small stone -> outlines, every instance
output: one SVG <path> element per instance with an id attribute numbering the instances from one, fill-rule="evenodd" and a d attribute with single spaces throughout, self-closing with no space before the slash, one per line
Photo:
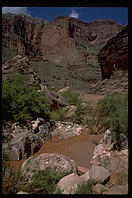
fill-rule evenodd
<path id="1" fill-rule="evenodd" d="M 22 191 L 20 191 L 15 194 L 29 194 L 29 193 Z"/>

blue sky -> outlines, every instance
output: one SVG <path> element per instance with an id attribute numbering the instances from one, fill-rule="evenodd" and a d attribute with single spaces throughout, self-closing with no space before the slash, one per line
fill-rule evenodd
<path id="1" fill-rule="evenodd" d="M 21 13 L 29 15 L 33 17 L 35 17 L 42 18 L 51 22 L 52 21 L 53 21 L 56 16 L 71 16 L 77 18 L 78 18 L 83 21 L 90 22 L 94 21 L 98 19 L 106 19 L 116 21 L 121 24 L 127 25 L 128 23 L 128 8 L 124 7 L 4 7 L 1 11 L 5 13 L 10 12 L 18 14 Z"/>

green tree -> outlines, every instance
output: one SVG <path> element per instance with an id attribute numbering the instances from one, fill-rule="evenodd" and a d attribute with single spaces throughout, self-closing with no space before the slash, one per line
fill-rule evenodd
<path id="1" fill-rule="evenodd" d="M 6 80 L 3 80 L 2 85 L 2 110 L 3 120 L 7 120 L 11 119 L 14 121 L 18 121 L 23 122 L 30 118 L 31 117 L 35 119 L 38 117 L 42 117 L 45 119 L 49 120 L 50 118 L 50 104 L 46 98 L 46 94 L 40 95 L 37 90 L 38 90 L 36 86 L 30 86 L 28 83 L 29 80 L 28 77 L 17 73 L 13 73 L 8 75 Z"/>

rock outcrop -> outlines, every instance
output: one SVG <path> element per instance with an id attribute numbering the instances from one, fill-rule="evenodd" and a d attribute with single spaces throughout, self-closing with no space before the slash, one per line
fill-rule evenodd
<path id="1" fill-rule="evenodd" d="M 11 139 L 11 141 L 4 145 L 2 146 L 7 149 L 8 149 L 8 145 L 10 145 L 9 149 L 11 149 L 10 152 L 11 152 L 12 160 L 17 161 L 17 160 L 26 159 L 31 155 L 39 151 L 39 150 L 43 144 L 44 143 L 42 139 L 38 136 L 30 132 L 26 133 L 28 132 L 24 132 L 22 133 L 21 133 L 15 137 Z"/>
<path id="2" fill-rule="evenodd" d="M 106 78 L 110 78 L 113 73 L 114 72 L 122 70 L 127 72 L 128 70 L 128 26 L 125 27 L 125 28 L 114 37 L 110 39 L 107 43 L 101 50 L 98 55 L 98 59 L 100 63 L 102 75 L 102 80 L 104 80 Z"/>
<path id="3" fill-rule="evenodd" d="M 24 15 L 20 14 L 22 15 L 8 14 L 10 13 L 6 14 L 3 14 L 2 17 L 2 37 L 3 49 L 2 51 L 5 58 L 5 59 L 2 61 L 7 60 L 6 57 L 11 58 L 13 53 L 13 55 L 15 55 L 19 54 L 29 56 L 33 56 L 33 57 L 42 55 L 41 54 L 41 50 L 40 47 L 41 39 L 45 25 L 50 23 L 41 19 L 34 18 Z M 11 51 L 12 49 L 12 53 Z"/>

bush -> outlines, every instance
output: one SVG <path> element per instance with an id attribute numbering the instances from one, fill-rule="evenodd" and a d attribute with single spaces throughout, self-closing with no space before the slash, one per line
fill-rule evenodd
<path id="1" fill-rule="evenodd" d="M 51 114 L 51 120 L 53 124 L 55 121 L 66 121 L 66 114 L 67 110 L 65 107 L 57 110 L 52 111 Z"/>
<path id="2" fill-rule="evenodd" d="M 58 187 L 57 187 L 53 194 L 62 194 L 62 192 L 60 188 Z"/>
<path id="3" fill-rule="evenodd" d="M 80 104 L 79 95 L 81 94 L 73 92 L 69 90 L 65 91 L 65 92 L 61 94 L 64 98 L 66 98 L 67 101 L 69 105 L 73 105 L 78 106 Z"/>
<path id="4" fill-rule="evenodd" d="M 87 180 L 89 181 L 82 183 L 84 184 L 79 185 L 76 191 L 75 190 L 75 194 L 92 194 L 93 190 L 93 181 L 91 180 Z"/>
<path id="5" fill-rule="evenodd" d="M 24 122 L 25 121 L 31 117 L 35 119 L 38 117 L 42 117 L 45 119 L 49 120 L 50 118 L 50 105 L 45 95 L 41 96 L 38 92 L 36 86 L 29 86 L 28 83 L 28 79 L 27 77 L 17 73 L 13 73 L 8 75 L 6 80 L 3 80 L 2 85 L 2 110 L 3 120 L 8 120 Z"/>
<path id="6" fill-rule="evenodd" d="M 75 93 L 69 90 L 61 94 L 66 100 L 68 102 L 69 106 L 71 105 L 75 105 L 77 108 L 75 114 L 69 118 L 68 119 L 66 115 L 68 111 L 68 109 L 69 108 L 65 107 L 62 108 L 51 112 L 51 119 L 53 122 L 56 121 L 68 121 L 77 122 L 75 123 L 79 122 L 80 124 L 82 115 L 84 115 L 84 109 L 79 98 L 79 93 Z"/>
<path id="7" fill-rule="evenodd" d="M 110 95 L 107 95 L 104 99 L 100 100 L 97 107 L 97 112 L 99 118 L 103 126 L 104 124 L 105 128 L 110 128 L 113 141 L 116 141 L 116 149 L 121 149 L 122 134 L 126 136 L 127 139 L 128 133 L 128 94 L 126 93 L 124 94 L 114 93 Z"/>
<path id="8" fill-rule="evenodd" d="M 30 184 L 28 184 L 21 189 L 22 190 L 23 190 L 30 193 L 35 194 L 53 194 L 54 190 L 55 191 L 57 183 L 58 183 L 61 178 L 67 175 L 66 173 L 56 172 L 58 171 L 53 171 L 48 167 L 44 170 L 38 171 L 38 172 L 34 174 L 32 181 Z"/>
<path id="9" fill-rule="evenodd" d="M 85 124 L 89 129 L 90 133 L 93 134 L 104 132 L 105 130 L 109 128 L 111 132 L 111 134 L 113 141 L 116 141 L 116 149 L 120 149 L 121 147 L 121 143 L 125 135 L 127 139 L 128 133 L 128 94 L 126 93 L 122 94 L 118 93 L 114 93 L 110 95 L 108 95 L 102 99 L 98 102 L 96 108 L 95 108 L 88 106 L 87 109 L 87 113 L 88 117 L 86 121 L 85 120 Z"/>

